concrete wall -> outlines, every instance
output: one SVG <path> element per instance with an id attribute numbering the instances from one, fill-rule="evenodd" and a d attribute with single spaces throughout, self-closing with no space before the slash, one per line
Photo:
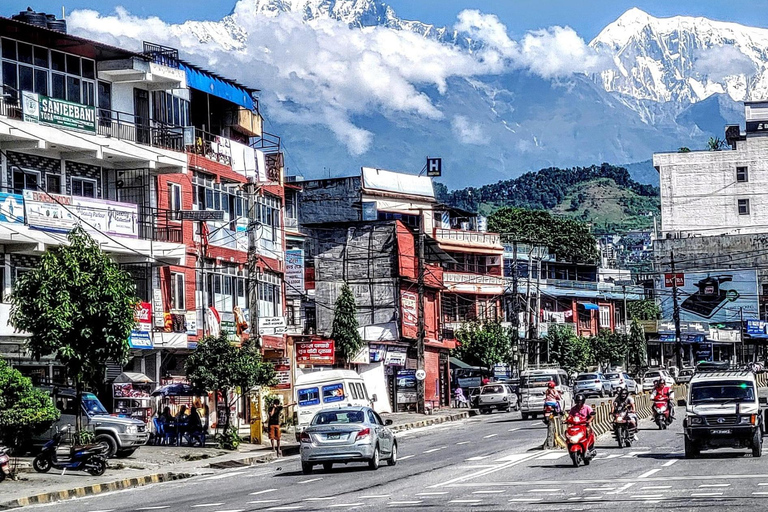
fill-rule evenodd
<path id="1" fill-rule="evenodd" d="M 302 192 L 299 196 L 300 200 L 299 213 L 299 222 L 303 225 L 319 224 L 339 222 L 354 222 L 362 220 L 361 207 L 361 178 L 357 177 L 326 179 L 328 180 L 314 180 L 301 182 Z"/>

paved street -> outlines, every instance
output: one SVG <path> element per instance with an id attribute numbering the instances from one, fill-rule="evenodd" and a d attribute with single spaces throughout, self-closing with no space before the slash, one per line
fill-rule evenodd
<path id="1" fill-rule="evenodd" d="M 544 452 L 530 449 L 543 440 L 544 428 L 540 421 L 521 421 L 518 413 L 496 414 L 400 434 L 400 461 L 395 467 L 383 466 L 375 473 L 362 466 L 342 466 L 326 473 L 318 467 L 312 475 L 302 475 L 297 457 L 289 457 L 263 466 L 219 472 L 191 479 L 38 507 L 64 512 L 163 510 L 171 511 L 198 510 L 218 511 L 388 509 L 427 508 L 438 510 L 460 510 L 474 505 L 485 510 L 577 510 L 585 504 L 590 508 L 615 507 L 617 502 L 627 509 L 668 508 L 684 509 L 705 507 L 757 509 L 768 496 L 768 457 L 756 460 L 742 452 L 729 451 L 705 452 L 705 459 L 683 460 L 679 422 L 669 431 L 657 431 L 644 421 L 639 441 L 631 449 L 616 449 L 609 435 L 600 439 L 597 459 L 588 467 L 573 468 L 565 451 Z"/>

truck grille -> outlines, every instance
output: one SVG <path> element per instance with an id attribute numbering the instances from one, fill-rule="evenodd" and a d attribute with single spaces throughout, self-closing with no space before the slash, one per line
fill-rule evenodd
<path id="1" fill-rule="evenodd" d="M 146 428 L 145 424 L 140 426 L 138 426 L 137 430 L 140 434 L 141 433 L 145 432 Z"/>
<path id="2" fill-rule="evenodd" d="M 738 416 L 734 415 L 726 415 L 722 416 L 711 416 L 706 419 L 708 425 L 713 426 L 732 426 L 737 425 L 739 420 Z"/>

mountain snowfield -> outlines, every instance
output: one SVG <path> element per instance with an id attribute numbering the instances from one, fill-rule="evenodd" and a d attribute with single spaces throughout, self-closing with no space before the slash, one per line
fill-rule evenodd
<path id="1" fill-rule="evenodd" d="M 427 154 L 444 157 L 444 181 L 452 188 L 516 177 L 523 172 L 549 166 L 587 165 L 606 161 L 616 164 L 649 160 L 653 152 L 704 147 L 708 136 L 722 136 L 723 124 L 741 121 L 741 100 L 768 98 L 768 29 L 691 17 L 656 18 L 638 9 L 630 9 L 588 43 L 566 26 L 534 30 L 514 41 L 497 17 L 471 10 L 461 12 L 454 27 L 439 27 L 398 17 L 393 9 L 379 0 L 239 0 L 230 15 L 219 21 L 191 21 L 173 26 L 155 18 L 137 18 L 122 10 L 112 14 L 75 10 L 68 19 L 72 32 L 128 48 L 139 49 L 143 39 L 179 48 L 185 58 L 260 89 L 268 130 L 284 137 L 289 172 L 311 177 L 351 174 L 362 165 L 416 172 Z"/>

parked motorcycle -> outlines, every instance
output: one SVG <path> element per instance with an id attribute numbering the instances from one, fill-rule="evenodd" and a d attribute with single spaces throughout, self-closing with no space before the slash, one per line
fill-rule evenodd
<path id="1" fill-rule="evenodd" d="M 666 429 L 668 425 L 672 423 L 672 419 L 670 413 L 669 402 L 665 399 L 661 400 L 655 400 L 653 407 L 654 421 L 657 425 L 659 429 Z"/>
<path id="2" fill-rule="evenodd" d="M 33 466 L 36 471 L 42 473 L 48 472 L 51 468 L 65 470 L 69 469 L 85 471 L 94 476 L 99 476 L 103 474 L 107 467 L 107 461 L 104 452 L 104 448 L 101 444 L 88 445 L 80 447 L 73 447 L 70 451 L 70 457 L 61 460 L 57 455 L 57 449 L 61 444 L 64 433 L 68 432 L 68 426 L 55 433 L 52 439 L 45 444 L 41 452 L 33 461 Z"/>
<path id="3" fill-rule="evenodd" d="M 6 479 L 10 474 L 10 458 L 8 454 L 9 449 L 0 445 L 0 482 Z"/>
<path id="4" fill-rule="evenodd" d="M 613 433 L 614 437 L 617 441 L 619 448 L 630 447 L 633 440 L 633 435 L 631 432 L 631 424 L 627 410 L 621 409 L 614 412 L 613 419 L 613 427 L 614 425 Z"/>
<path id="5" fill-rule="evenodd" d="M 577 416 L 569 416 L 566 420 L 566 441 L 568 450 L 572 461 L 576 468 L 582 461 L 585 466 L 590 464 L 591 460 L 595 457 L 596 453 L 594 449 L 595 439 L 594 431 L 588 427 L 587 421 Z"/>

